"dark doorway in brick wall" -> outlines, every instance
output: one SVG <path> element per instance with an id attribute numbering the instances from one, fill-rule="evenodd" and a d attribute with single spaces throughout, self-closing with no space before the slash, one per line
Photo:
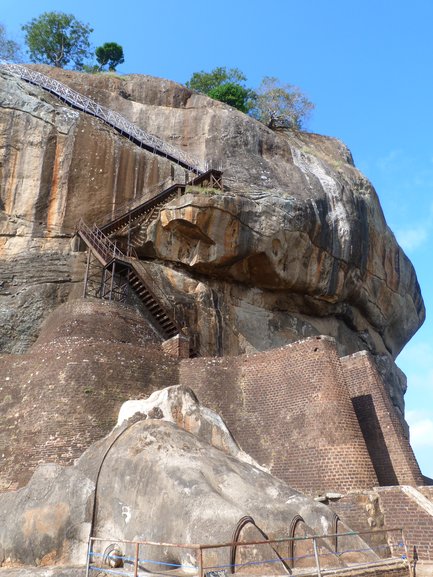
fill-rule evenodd
<path id="1" fill-rule="evenodd" d="M 373 400 L 371 395 L 363 395 L 352 398 L 353 405 L 371 460 L 379 482 L 380 486 L 389 486 L 398 485 L 398 481 L 392 464 L 384 436 L 378 419 Z"/>

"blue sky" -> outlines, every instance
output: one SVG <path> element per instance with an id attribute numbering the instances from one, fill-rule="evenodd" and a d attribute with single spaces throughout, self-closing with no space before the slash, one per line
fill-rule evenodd
<path id="1" fill-rule="evenodd" d="M 209 70 L 217 66 L 238 67 L 246 74 L 249 86 L 256 87 L 264 75 L 275 76 L 285 82 L 298 85 L 317 106 L 308 126 L 308 130 L 341 138 L 352 151 L 356 164 L 370 179 L 378 192 L 388 223 L 415 266 L 428 312 L 433 310 L 433 292 L 431 278 L 433 227 L 433 73 L 433 2 L 429 0 L 268 0 L 219 0 L 215 2 L 200 0 L 169 0 L 159 3 L 148 0 L 131 0 L 122 3 L 114 0 L 37 0 L 0 0 L 0 20 L 14 40 L 23 41 L 20 26 L 48 9 L 71 13 L 94 28 L 92 40 L 95 47 L 107 41 L 116 41 L 124 47 L 125 63 L 117 71 L 149 74 L 185 83 L 194 71 Z M 407 418 L 411 426 L 412 443 L 424 473 L 433 477 L 433 324 L 428 316 L 425 324 L 396 360 L 407 376 L 409 388 L 406 397 Z"/>

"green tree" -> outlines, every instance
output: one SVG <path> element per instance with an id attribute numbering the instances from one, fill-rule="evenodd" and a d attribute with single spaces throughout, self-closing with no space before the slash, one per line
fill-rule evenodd
<path id="1" fill-rule="evenodd" d="M 108 69 L 111 71 L 115 71 L 117 66 L 124 62 L 124 55 L 122 46 L 114 42 L 108 42 L 97 48 L 95 52 L 96 58 L 101 70 L 102 70 L 104 66 L 108 65 Z"/>
<path id="2" fill-rule="evenodd" d="M 5 26 L 0 23 L 0 59 L 11 61 L 21 61 L 21 52 L 20 47 L 14 40 L 8 39 Z"/>
<path id="3" fill-rule="evenodd" d="M 209 91 L 208 96 L 214 99 L 225 103 L 245 113 L 247 113 L 251 107 L 251 90 L 233 82 L 229 82 L 216 87 Z"/>
<path id="4" fill-rule="evenodd" d="M 295 86 L 288 84 L 282 84 L 277 78 L 271 77 L 264 77 L 260 86 L 256 93 L 255 105 L 250 114 L 273 130 L 290 128 L 299 130 L 303 127 L 306 120 L 314 108 L 314 104 Z"/>
<path id="5" fill-rule="evenodd" d="M 246 76 L 238 69 L 234 68 L 228 69 L 224 67 L 218 67 L 210 72 L 203 71 L 194 73 L 191 78 L 186 84 L 187 87 L 207 95 L 214 99 L 228 104 L 246 113 L 251 107 L 251 101 L 253 94 L 251 90 L 245 87 Z"/>
<path id="6" fill-rule="evenodd" d="M 66 67 L 69 63 L 73 63 L 74 67 L 80 69 L 87 58 L 91 56 L 89 36 L 93 30 L 90 26 L 79 21 L 72 15 L 60 12 L 46 12 L 21 27 L 25 33 L 25 41 L 27 45 L 31 62 L 47 64 L 62 68 Z"/>
<path id="7" fill-rule="evenodd" d="M 190 80 L 186 82 L 186 86 L 191 89 L 208 95 L 210 91 L 224 84 L 231 83 L 241 85 L 246 81 L 246 77 L 239 69 L 235 68 L 228 69 L 225 67 L 218 67 L 210 72 L 206 72 L 202 71 L 193 73 L 193 74 Z"/>

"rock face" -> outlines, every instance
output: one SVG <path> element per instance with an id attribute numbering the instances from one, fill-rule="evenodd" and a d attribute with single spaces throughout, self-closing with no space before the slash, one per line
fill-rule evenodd
<path id="1" fill-rule="evenodd" d="M 254 459 L 240 449 L 221 417 L 214 411 L 201 405 L 192 390 L 182 386 L 173 386 L 155 392 L 146 399 L 126 401 L 121 407 L 117 423 L 118 427 L 136 415 L 143 417 L 160 418 L 178 425 L 219 449 L 230 454 L 239 460 L 253 465 L 257 468 L 264 469 Z"/>
<path id="2" fill-rule="evenodd" d="M 165 160 L 157 158 L 120 137 L 95 119 L 61 105 L 58 99 L 39 89 L 0 72 L 0 104 L 2 112 L 0 119 L 0 327 L 0 351 L 19 353 L 27 349 L 36 338 L 41 324 L 49 312 L 67 298 L 81 296 L 84 267 L 84 254 L 76 252 L 77 246 L 72 240 L 81 215 L 89 222 L 109 218 L 117 205 L 127 206 L 174 179 L 184 181 L 184 172 Z"/>
<path id="3" fill-rule="evenodd" d="M 272 538 L 286 536 L 290 530 L 295 531 L 296 520 L 300 522 L 307 535 L 332 533 L 337 518 L 329 508 L 300 494 L 262 470 L 236 457 L 241 453 L 234 440 L 222 445 L 217 439 L 227 439 L 227 430 L 219 418 L 199 406 L 192 392 L 184 388 L 174 388 L 166 394 L 166 402 L 160 405 L 161 393 L 148 400 L 146 407 L 147 413 L 140 412 L 93 446 L 70 469 L 48 464 L 38 469 L 27 487 L 17 492 L 0 496 L 0 506 L 3 522 L 0 528 L 0 566 L 30 564 L 85 563 L 88 534 L 117 541 L 128 540 L 144 540 L 169 543 L 206 543 L 229 542 L 238 521 L 247 515 L 252 516 L 256 524 Z M 195 550 L 147 547 L 144 558 L 191 566 L 198 564 Z M 227 549 L 205 558 L 207 564 L 227 562 L 229 553 Z M 373 560 L 378 558 L 368 547 L 358 560 Z M 95 544 L 95 550 L 103 553 L 110 541 Z M 131 552 L 121 544 L 121 552 L 130 556 Z M 331 543 L 322 545 L 331 556 Z M 357 549 L 362 542 L 354 536 Z M 333 560 L 343 566 L 345 560 Z M 261 536 L 253 533 L 253 540 Z"/>
<path id="4" fill-rule="evenodd" d="M 342 356 L 363 349 L 373 353 L 396 406 L 403 414 L 404 375 L 395 367 L 394 358 L 423 321 L 425 313 L 415 273 L 386 224 L 374 189 L 354 166 L 349 152 L 340 141 L 312 134 L 275 133 L 236 110 L 164 80 L 138 76 L 87 75 L 41 67 L 43 71 L 121 113 L 133 122 L 224 172 L 225 191 L 219 193 L 191 191 L 163 208 L 151 227 L 138 229 L 133 241 L 145 263 L 191 330 L 199 335 L 201 354 L 223 355 L 266 350 L 306 336 L 324 334 L 336 337 Z M 91 222 L 109 220 L 115 209 L 137 204 L 157 187 L 186 177 L 182 169 L 131 144 L 90 116 L 73 111 L 42 90 L 1 73 L 1 102 L 4 112 L 0 120 L 1 260 L 0 318 L 4 327 L 0 342 L 6 352 L 21 352 L 34 341 L 44 316 L 56 304 L 76 295 L 84 258 L 69 241 L 81 216 Z M 12 272 L 18 254 L 22 260 L 22 275 Z M 43 259 L 56 263 L 50 277 Z M 25 306 L 27 321 L 21 323 Z"/>

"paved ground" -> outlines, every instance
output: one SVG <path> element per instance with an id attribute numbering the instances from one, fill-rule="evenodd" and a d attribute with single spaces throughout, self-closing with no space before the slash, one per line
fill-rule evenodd
<path id="1" fill-rule="evenodd" d="M 419 562 L 416 566 L 416 577 L 433 577 L 433 563 L 425 563 Z"/>
<path id="2" fill-rule="evenodd" d="M 85 577 L 85 568 L 81 567 L 80 568 L 74 567 L 22 567 L 18 568 L 0 568 L 0 577 L 77 577 Z"/>

